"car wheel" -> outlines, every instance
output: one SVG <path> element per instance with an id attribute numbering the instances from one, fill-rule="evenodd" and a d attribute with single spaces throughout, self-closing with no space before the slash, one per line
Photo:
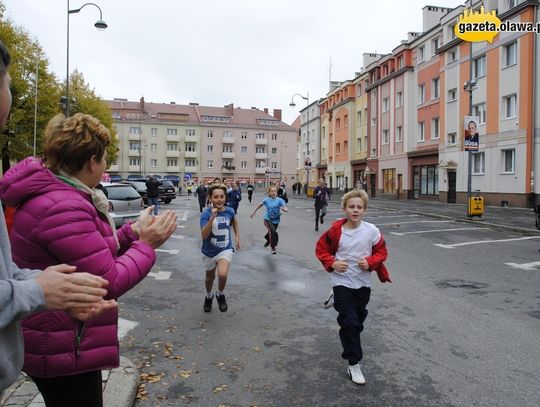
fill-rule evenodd
<path id="1" fill-rule="evenodd" d="M 169 204 L 171 201 L 171 199 L 166 199 L 165 202 L 167 204 Z"/>

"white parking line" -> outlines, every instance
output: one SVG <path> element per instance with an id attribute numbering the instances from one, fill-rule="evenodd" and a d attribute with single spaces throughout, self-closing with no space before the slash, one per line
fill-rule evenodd
<path id="1" fill-rule="evenodd" d="M 166 280 L 170 279 L 171 273 L 172 272 L 160 271 L 156 273 L 152 272 L 148 273 L 148 276 L 153 277 L 157 280 Z"/>
<path id="2" fill-rule="evenodd" d="M 470 245 L 490 243 L 506 242 L 515 241 L 525 240 L 536 239 L 540 238 L 540 236 L 528 236 L 530 237 L 525 237 L 509 239 L 491 240 L 473 241 L 469 242 L 465 242 L 453 244 L 433 244 L 436 246 L 443 248 L 451 249 L 456 247 Z"/>
<path id="3" fill-rule="evenodd" d="M 403 232 L 389 232 L 394 235 L 401 236 L 409 234 L 418 234 L 436 232 L 458 231 L 469 230 L 487 230 L 490 228 L 473 227 L 469 227 L 471 228 L 465 228 L 445 229 L 423 230 L 419 231 Z"/>
<path id="4" fill-rule="evenodd" d="M 507 265 L 516 268 L 524 270 L 535 270 L 536 268 L 536 266 L 540 266 L 540 261 L 535 261 L 537 262 L 525 263 L 521 264 L 515 263 L 504 263 Z"/>
<path id="5" fill-rule="evenodd" d="M 418 221 L 402 222 L 382 223 L 376 223 L 376 226 L 396 225 L 408 224 L 427 223 L 451 223 L 455 221 L 447 220 L 440 221 L 432 220 L 425 220 L 423 221 Z"/>
<path id="6" fill-rule="evenodd" d="M 178 254 L 179 252 L 179 250 L 175 249 L 170 250 L 164 249 L 155 249 L 156 252 L 162 252 L 172 254 Z"/>

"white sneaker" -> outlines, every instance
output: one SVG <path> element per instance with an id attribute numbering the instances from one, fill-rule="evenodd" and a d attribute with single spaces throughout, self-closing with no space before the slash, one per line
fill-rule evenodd
<path id="1" fill-rule="evenodd" d="M 354 383 L 363 385 L 366 381 L 364 376 L 361 371 L 360 364 L 356 364 L 348 367 L 347 372 L 350 378 Z"/>

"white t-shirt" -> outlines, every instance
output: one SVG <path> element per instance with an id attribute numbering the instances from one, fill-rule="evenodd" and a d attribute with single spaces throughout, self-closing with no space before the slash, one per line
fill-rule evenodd
<path id="1" fill-rule="evenodd" d="M 371 271 L 362 271 L 357 263 L 361 259 L 372 254 L 372 248 L 380 239 L 381 235 L 379 229 L 374 225 L 363 220 L 360 225 L 354 229 L 346 229 L 342 227 L 342 232 L 337 252 L 335 256 L 336 260 L 345 261 L 348 263 L 347 271 L 342 273 L 335 271 L 331 273 L 331 281 L 333 287 L 339 285 L 354 289 L 371 286 Z"/>

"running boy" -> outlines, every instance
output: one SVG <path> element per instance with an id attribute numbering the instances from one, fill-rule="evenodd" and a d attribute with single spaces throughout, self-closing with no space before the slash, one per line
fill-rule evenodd
<path id="1" fill-rule="evenodd" d="M 233 248 L 230 230 L 232 224 L 235 236 L 235 246 L 236 250 L 240 250 L 240 241 L 238 225 L 233 208 L 225 206 L 226 198 L 226 186 L 221 184 L 212 184 L 209 189 L 208 196 L 211 204 L 211 208 L 207 208 L 201 213 L 200 220 L 201 234 L 203 241 L 202 249 L 203 257 L 203 262 L 206 273 L 205 281 L 206 295 L 203 308 L 205 312 L 211 312 L 212 308 L 212 303 L 214 296 L 212 292 L 213 284 L 215 279 L 216 271 L 218 276 L 218 291 L 216 291 L 216 297 L 220 312 L 225 312 L 229 309 L 223 292 L 227 281 L 228 273 L 233 254 Z"/>
<path id="2" fill-rule="evenodd" d="M 325 232 L 320 237 L 316 245 L 316 255 L 327 271 L 331 273 L 331 280 L 334 296 L 334 307 L 338 313 L 337 321 L 340 326 L 339 334 L 343 349 L 342 357 L 348 361 L 349 365 L 347 372 L 352 381 L 357 384 L 365 384 L 365 379 L 359 366 L 363 356 L 360 338 L 360 334 L 363 329 L 363 323 L 368 313 L 366 306 L 370 299 L 371 271 L 375 270 L 381 282 L 391 282 L 388 272 L 383 263 L 387 257 L 387 251 L 384 240 L 378 228 L 372 224 L 361 220 L 368 206 L 368 194 L 362 190 L 353 190 L 342 196 L 342 207 L 346 217 L 337 221 Z"/>
<path id="3" fill-rule="evenodd" d="M 268 189 L 269 196 L 262 201 L 254 210 L 250 216 L 253 218 L 259 208 L 260 208 L 264 205 L 266 208 L 266 212 L 264 216 L 264 224 L 268 231 L 265 236 L 266 244 L 265 242 L 264 247 L 270 246 L 273 254 L 277 254 L 276 249 L 279 237 L 277 232 L 277 228 L 280 222 L 281 211 L 288 212 L 285 201 L 281 198 L 277 197 L 277 187 L 273 186 Z"/>

